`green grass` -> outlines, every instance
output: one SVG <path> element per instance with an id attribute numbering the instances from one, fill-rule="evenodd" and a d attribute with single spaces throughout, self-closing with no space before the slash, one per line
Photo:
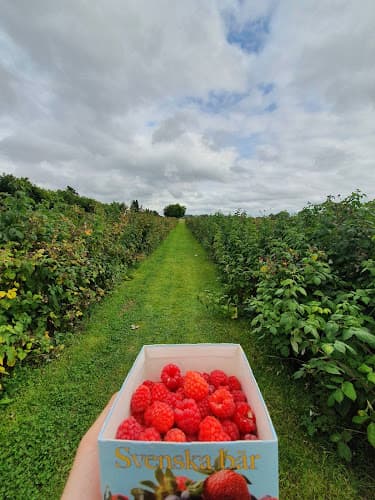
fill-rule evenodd
<path id="1" fill-rule="evenodd" d="M 279 437 L 280 485 L 280 496 L 283 500 L 348 499 L 375 499 L 374 481 L 371 476 L 371 461 L 358 458 L 359 463 L 350 467 L 344 465 L 336 457 L 331 447 L 323 442 L 308 438 L 301 424 L 301 416 L 307 411 L 308 398 L 301 385 L 291 380 L 289 374 L 278 359 L 268 356 L 267 348 L 252 338 L 246 322 L 227 319 L 207 310 L 197 299 L 197 294 L 207 288 L 214 289 L 219 287 L 215 268 L 209 261 L 203 249 L 193 238 L 182 222 L 176 228 L 154 253 L 135 269 L 132 280 L 123 282 L 96 307 L 82 325 L 81 332 L 71 339 L 60 357 L 39 368 L 24 367 L 15 371 L 13 379 L 7 386 L 14 402 L 1 410 L 0 425 L 1 458 L 0 467 L 0 498 L 15 498 L 42 499 L 59 498 L 80 439 L 111 395 L 118 389 L 143 343 L 230 342 L 241 343 L 248 357 L 269 409 Z M 139 325 L 139 329 L 131 330 L 131 324 Z"/>

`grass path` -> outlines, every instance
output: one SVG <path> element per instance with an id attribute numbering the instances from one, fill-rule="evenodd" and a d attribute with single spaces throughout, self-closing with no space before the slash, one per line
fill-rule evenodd
<path id="1" fill-rule="evenodd" d="M 176 228 L 155 252 L 134 271 L 133 279 L 122 283 L 97 306 L 82 327 L 82 333 L 74 337 L 59 358 L 40 368 L 25 368 L 18 370 L 10 387 L 14 399 L 12 404 L 1 410 L 0 419 L 0 499 L 59 499 L 79 440 L 109 398 L 120 386 L 142 344 L 161 343 L 229 342 L 242 343 L 266 401 L 279 436 L 280 484 L 282 500 L 356 499 L 375 498 L 369 475 L 348 468 L 337 462 L 334 454 L 306 437 L 300 423 L 300 416 L 305 404 L 302 389 L 290 381 L 288 375 L 279 362 L 268 357 L 262 348 L 251 339 L 245 322 L 226 319 L 206 310 L 197 299 L 197 294 L 205 289 L 219 287 L 214 267 L 209 261 L 202 248 L 193 238 L 182 222 Z M 131 330 L 131 324 L 139 325 L 139 329 Z"/>

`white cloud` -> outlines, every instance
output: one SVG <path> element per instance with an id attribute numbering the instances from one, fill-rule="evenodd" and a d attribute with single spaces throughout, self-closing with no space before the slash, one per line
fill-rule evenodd
<path id="1" fill-rule="evenodd" d="M 234 0 L 175 2 L 165 0 L 99 1 L 67 0 L 62 4 L 39 0 L 32 2 L 3 0 L 0 23 L 0 170 L 27 177 L 45 187 L 60 188 L 71 185 L 82 194 L 106 201 L 130 201 L 136 198 L 145 206 L 159 210 L 172 201 L 184 203 L 190 213 L 229 211 L 240 208 L 259 215 L 262 211 L 297 210 L 310 201 L 321 201 L 329 194 L 348 194 L 358 188 L 375 198 L 373 158 L 375 151 L 375 72 L 373 61 L 375 50 L 375 4 L 370 0 L 363 0 L 360 5 L 346 0 L 297 2 L 293 0 L 255 2 Z M 268 20 L 264 25 L 255 21 L 260 18 Z M 262 37 L 258 48 L 256 37 Z"/>

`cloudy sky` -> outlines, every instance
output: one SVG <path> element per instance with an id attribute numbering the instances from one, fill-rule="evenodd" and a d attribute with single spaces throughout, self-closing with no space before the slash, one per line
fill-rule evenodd
<path id="1" fill-rule="evenodd" d="M 106 202 L 139 200 L 141 205 L 160 211 L 169 203 L 183 203 L 191 214 L 244 210 L 253 215 L 283 210 L 296 211 L 310 202 L 322 202 L 327 195 L 346 195 L 359 188 L 372 199 L 375 195 L 375 1 L 368 0 L 118 0 L 0 0 L 0 172 L 22 176 L 43 187 L 54 189 L 72 186 L 81 194 Z"/>

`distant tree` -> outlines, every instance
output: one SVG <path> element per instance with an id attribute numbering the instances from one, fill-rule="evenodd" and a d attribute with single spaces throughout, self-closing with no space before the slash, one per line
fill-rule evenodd
<path id="1" fill-rule="evenodd" d="M 137 199 L 132 201 L 130 206 L 130 210 L 134 212 L 139 212 L 140 210 L 140 208 L 138 200 Z"/>
<path id="2" fill-rule="evenodd" d="M 184 216 L 186 211 L 186 207 L 179 204 L 173 204 L 166 206 L 164 209 L 164 214 L 166 217 L 170 217 L 181 218 Z"/>

